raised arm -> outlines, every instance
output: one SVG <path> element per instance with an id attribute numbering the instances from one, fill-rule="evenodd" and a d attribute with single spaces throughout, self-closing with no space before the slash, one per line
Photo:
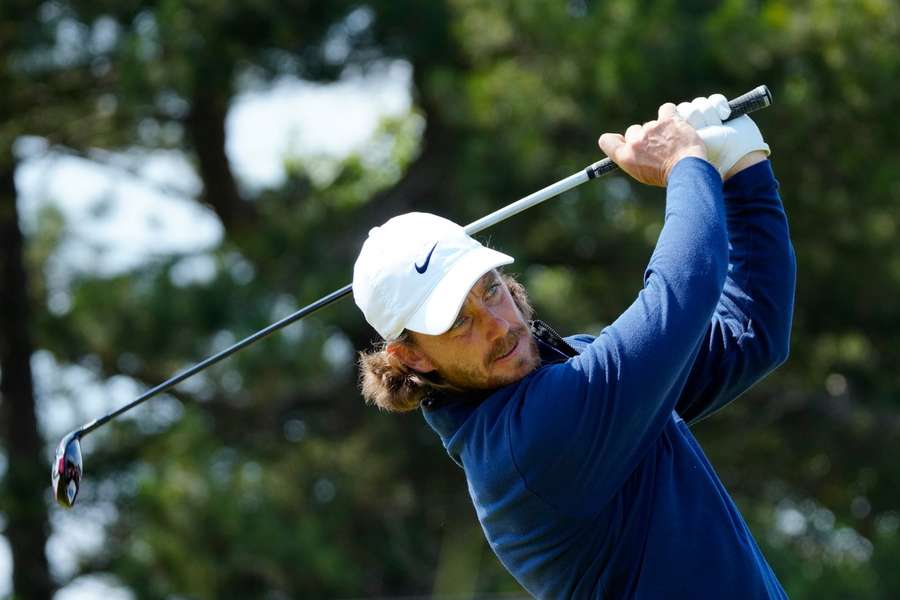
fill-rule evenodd
<path id="1" fill-rule="evenodd" d="M 770 151 L 755 123 L 746 116 L 724 123 L 720 120 L 730 112 L 724 96 L 714 95 L 677 106 L 678 113 L 697 129 L 707 148 L 710 158 L 725 179 L 724 191 L 729 241 L 729 271 L 725 286 L 676 408 L 677 412 L 688 422 L 694 422 L 721 408 L 785 360 L 788 353 L 793 308 L 796 266 L 785 214 L 770 164 L 766 159 Z"/>
<path id="2" fill-rule="evenodd" d="M 787 221 L 770 162 L 765 160 L 745 169 L 725 182 L 724 191 L 729 241 L 729 270 L 724 289 L 676 409 L 687 422 L 695 422 L 724 406 L 787 359 L 793 310 L 796 273 L 796 260 L 790 240 Z"/>
<path id="3" fill-rule="evenodd" d="M 661 183 L 658 172 L 669 172 L 664 226 L 645 272 L 643 288 L 631 306 L 576 357 L 538 371 L 529 383 L 527 392 L 513 401 L 509 424 L 512 453 L 529 487 L 553 503 L 568 503 L 574 498 L 590 497 L 599 503 L 619 487 L 649 446 L 659 436 L 671 414 L 724 285 L 728 257 L 721 178 L 711 164 L 697 156 L 681 157 L 674 168 L 654 170 L 654 157 L 645 146 L 667 146 L 666 136 L 675 136 L 685 123 L 679 120 L 643 146 L 631 142 L 638 139 L 633 125 L 623 138 L 600 138 L 603 149 L 628 173 L 647 183 Z M 555 461 L 545 460 L 548 450 L 559 456 Z M 665 159 L 656 159 L 657 167 L 666 163 Z M 587 495 L 572 493 L 578 488 Z"/>

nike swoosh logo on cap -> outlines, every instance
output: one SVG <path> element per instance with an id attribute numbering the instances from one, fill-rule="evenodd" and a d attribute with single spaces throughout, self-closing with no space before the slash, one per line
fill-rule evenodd
<path id="1" fill-rule="evenodd" d="M 436 242 L 429 252 L 424 263 L 421 267 L 418 264 L 414 263 L 415 268 L 418 273 L 423 274 L 425 273 L 427 269 L 430 262 L 431 257 L 436 247 L 437 243 Z"/>

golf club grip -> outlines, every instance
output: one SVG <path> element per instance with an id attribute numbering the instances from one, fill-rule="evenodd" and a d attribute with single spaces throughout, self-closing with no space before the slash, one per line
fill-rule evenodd
<path id="1" fill-rule="evenodd" d="M 771 105 L 773 99 L 770 89 L 765 85 L 760 85 L 752 90 L 728 102 L 731 112 L 728 118 L 724 119 L 725 122 L 738 117 L 765 108 Z M 605 158 L 585 168 L 590 179 L 601 177 L 620 168 L 609 158 Z"/>

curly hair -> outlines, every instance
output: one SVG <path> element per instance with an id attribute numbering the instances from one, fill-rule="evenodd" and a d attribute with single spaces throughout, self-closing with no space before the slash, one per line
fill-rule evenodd
<path id="1" fill-rule="evenodd" d="M 413 370 L 404 364 L 393 354 L 387 351 L 388 343 L 414 344 L 408 331 L 404 331 L 399 337 L 391 342 L 381 342 L 375 349 L 359 352 L 359 386 L 366 402 L 388 412 L 404 412 L 415 410 L 431 390 L 461 391 L 445 382 L 435 373 L 421 373 Z M 526 321 L 531 319 L 534 311 L 529 302 L 525 288 L 511 275 L 500 273 L 501 279 L 508 289 L 517 307 Z"/>

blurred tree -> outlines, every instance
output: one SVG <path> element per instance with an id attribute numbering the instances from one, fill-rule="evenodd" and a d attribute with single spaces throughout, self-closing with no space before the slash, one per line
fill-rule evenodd
<path id="1" fill-rule="evenodd" d="M 421 139 L 417 116 L 387 124 L 377 143 L 388 178 L 374 171 L 370 156 L 348 159 L 328 188 L 316 188 L 302 165 L 295 165 L 285 190 L 255 192 L 238 190 L 224 155 L 224 112 L 236 91 L 289 74 L 328 81 L 350 65 L 365 68 L 382 55 L 365 49 L 373 9 L 359 8 L 349 14 L 335 2 L 330 12 L 300 4 L 294 17 L 286 20 L 283 7 L 248 10 L 190 3 L 170 3 L 102 6 L 71 3 L 55 14 L 88 41 L 104 30 L 104 44 L 81 44 L 86 59 L 115 83 L 105 90 L 104 102 L 115 125 L 98 144 L 110 149 L 126 148 L 132 138 L 145 147 L 183 147 L 191 152 L 204 185 L 202 200 L 211 205 L 226 227 L 228 240 L 214 258 L 218 275 L 210 285 L 181 286 L 173 278 L 181 257 L 121 277 L 75 281 L 71 311 L 62 316 L 44 315 L 43 342 L 63 364 L 93 364 L 100 378 L 123 372 L 143 382 L 156 382 L 221 342 L 223 331 L 249 332 L 265 324 L 302 298 L 343 283 L 347 272 L 329 264 L 347 265 L 359 240 L 345 231 L 350 217 L 368 205 L 385 215 L 418 199 L 426 184 L 440 175 L 449 145 L 441 142 L 437 117 Z M 134 511 L 110 529 L 110 542 L 81 572 L 112 569 L 147 597 L 164 597 L 171 589 L 216 597 L 238 589 L 253 597 L 263 590 L 281 590 L 292 595 L 361 590 L 376 594 L 396 586 L 428 591 L 433 576 L 424 566 L 435 561 L 420 546 L 434 547 L 426 533 L 398 520 L 417 504 L 406 480 L 397 484 L 396 500 L 378 502 L 379 522 L 347 504 L 363 506 L 367 488 L 362 483 L 339 496 L 328 489 L 352 478 L 362 459 L 318 464 L 315 456 L 305 458 L 311 474 L 306 488 L 315 503 L 334 506 L 330 514 L 356 517 L 305 519 L 283 511 L 280 496 L 261 498 L 246 512 L 238 495 L 218 494 L 226 509 L 204 521 L 171 520 L 158 512 L 174 497 L 180 497 L 185 478 L 169 478 L 169 467 L 197 478 L 199 487 L 220 486 L 213 478 L 230 464 L 208 449 L 211 438 L 235 456 L 234 467 L 261 465 L 275 483 L 297 480 L 291 468 L 277 464 L 299 428 L 329 443 L 368 448 L 371 434 L 353 427 L 360 411 L 352 404 L 332 402 L 335 396 L 355 397 L 351 347 L 367 343 L 370 334 L 346 308 L 337 324 L 356 323 L 346 328 L 312 322 L 298 327 L 301 334 L 271 341 L 210 372 L 206 384 L 173 396 L 204 401 L 197 437 L 186 447 L 197 453 L 164 461 L 158 480 L 145 471 L 147 483 L 111 496 Z M 222 548 L 188 541 L 214 538 L 218 530 L 235 550 L 235 535 L 249 543 L 262 532 L 293 532 L 294 542 L 254 563 L 238 550 L 224 572 Z M 168 445 L 169 435 L 123 427 L 128 434 L 110 444 L 131 457 L 153 455 L 155 433 Z M 402 531 L 388 553 L 392 560 L 363 551 L 359 539 L 383 540 L 390 525 Z M 100 478 L 135 466 L 101 454 L 94 471 Z M 169 544 L 144 524 L 159 522 L 184 533 L 183 544 Z M 446 21 L 437 10 L 425 8 L 407 11 L 407 18 L 421 14 L 439 30 Z M 319 565 L 302 578 L 290 577 L 296 560 Z M 99 155 L 94 148 L 65 141 L 67 146 L 92 160 Z M 365 203 L 369 196 L 393 185 L 404 171 L 404 180 L 377 202 Z M 305 507 L 296 489 L 288 488 L 291 512 Z M 354 579 L 337 565 L 353 563 L 365 573 Z M 396 471 L 429 472 L 434 456 L 425 465 Z M 134 552 L 134 529 L 148 532 Z M 289 290 L 300 283 L 302 295 L 271 290 Z M 346 57 L 332 48 L 350 44 Z M 412 453 L 404 464 L 415 464 L 419 456 Z M 427 519 L 444 521 L 442 510 Z M 158 566 L 165 566 L 167 577 L 158 577 Z M 323 381 L 322 372 L 340 376 Z M 396 437 L 386 428 L 378 435 Z M 450 469 L 442 460 L 438 472 Z"/>
<path id="2" fill-rule="evenodd" d="M 28 96 L 21 90 L 30 84 L 12 60 L 23 47 L 44 39 L 44 32 L 37 26 L 35 10 L 28 2 L 9 2 L 0 7 L 0 54 L 4 59 L 0 64 L 0 87 L 5 91 L 0 97 L 0 304 L 0 431 L 8 465 L 3 477 L 1 494 L 6 537 L 9 541 L 14 567 L 13 590 L 16 597 L 39 600 L 50 598 L 54 589 L 44 550 L 48 533 L 46 506 L 47 465 L 43 455 L 44 443 L 38 430 L 30 359 L 34 348 L 32 341 L 29 280 L 24 261 L 24 240 L 20 229 L 15 180 L 16 161 L 12 144 L 20 130 L 17 120 L 26 107 L 22 101 Z"/>

